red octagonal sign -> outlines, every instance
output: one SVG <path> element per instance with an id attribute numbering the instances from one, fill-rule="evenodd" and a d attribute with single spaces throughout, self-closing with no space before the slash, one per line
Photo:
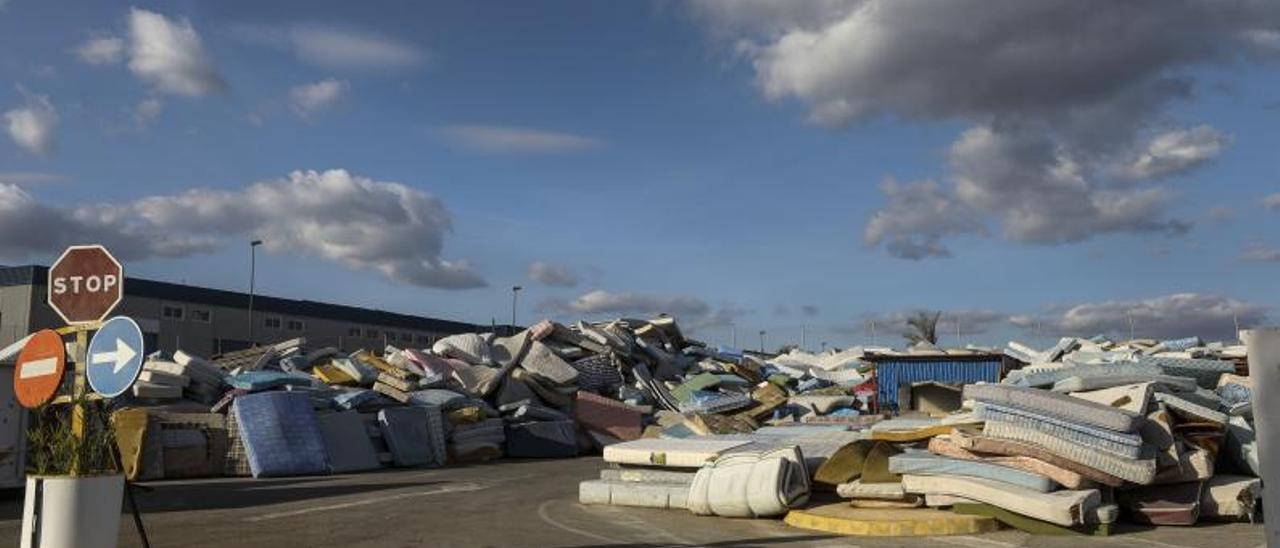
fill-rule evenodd
<path id="1" fill-rule="evenodd" d="M 122 298 L 123 273 L 121 264 L 101 245 L 70 246 L 50 268 L 48 283 L 48 303 L 69 324 L 84 324 L 102 321 L 118 304 Z"/>

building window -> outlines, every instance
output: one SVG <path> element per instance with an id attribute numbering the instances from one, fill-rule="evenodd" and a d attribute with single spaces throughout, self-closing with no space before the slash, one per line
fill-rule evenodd
<path id="1" fill-rule="evenodd" d="M 365 332 L 365 336 L 368 338 L 376 338 L 379 336 L 379 332 L 377 330 L 373 329 L 366 329 Z"/>
<path id="2" fill-rule="evenodd" d="M 185 310 L 181 306 L 169 305 L 162 305 L 162 317 L 163 319 L 179 321 L 183 319 Z"/>
<path id="3" fill-rule="evenodd" d="M 192 321 L 207 323 L 211 323 L 212 319 L 212 315 L 210 310 L 206 309 L 193 308 L 191 311 L 191 317 Z"/>
<path id="4" fill-rule="evenodd" d="M 281 319 L 278 317 L 265 317 L 264 320 L 264 326 L 269 329 L 277 329 L 277 330 L 281 328 Z"/>
<path id="5" fill-rule="evenodd" d="M 357 327 L 352 327 L 348 329 L 348 337 L 359 337 L 361 334 L 361 329 Z"/>
<path id="6" fill-rule="evenodd" d="M 291 331 L 295 331 L 299 332 L 304 330 L 305 326 L 303 321 L 294 319 L 287 320 L 286 326 L 287 330 Z"/>

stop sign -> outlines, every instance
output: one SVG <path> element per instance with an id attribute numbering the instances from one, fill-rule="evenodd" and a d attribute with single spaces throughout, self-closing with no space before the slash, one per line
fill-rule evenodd
<path id="1" fill-rule="evenodd" d="M 122 298 L 123 273 L 121 264 L 101 245 L 70 246 L 50 268 L 48 284 L 48 303 L 69 324 L 83 324 L 101 321 L 118 305 Z"/>

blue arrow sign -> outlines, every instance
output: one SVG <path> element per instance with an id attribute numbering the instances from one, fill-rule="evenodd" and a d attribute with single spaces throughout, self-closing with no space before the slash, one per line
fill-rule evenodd
<path id="1" fill-rule="evenodd" d="M 107 397 L 117 396 L 128 390 L 136 380 L 141 371 L 144 357 L 143 338 L 142 331 L 136 322 L 130 318 L 119 316 L 107 320 L 93 337 L 89 345 L 87 356 L 87 378 L 93 390 Z"/>

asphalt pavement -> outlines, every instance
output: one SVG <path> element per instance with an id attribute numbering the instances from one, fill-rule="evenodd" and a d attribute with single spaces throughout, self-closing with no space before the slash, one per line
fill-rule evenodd
<path id="1" fill-rule="evenodd" d="M 440 469 L 391 470 L 355 475 L 269 479 L 231 478 L 147 483 L 151 491 L 138 494 L 152 547 L 206 547 L 265 546 L 274 547 L 449 546 L 526 546 L 549 547 L 623 546 L 799 547 L 846 546 L 876 547 L 929 546 L 1065 548 L 1133 546 L 1163 548 L 1212 547 L 1251 548 L 1263 545 L 1262 526 L 1241 523 L 1202 525 L 1196 527 L 1129 528 L 1105 538 L 1041 537 L 1010 530 L 982 535 L 906 539 L 896 538 L 840 537 L 791 528 L 780 521 L 696 517 L 684 511 L 578 505 L 577 483 L 596 476 L 603 465 L 599 457 L 563 460 L 510 460 Z M 20 530 L 21 492 L 10 492 L 0 499 L 0 545 L 16 546 Z M 127 514 L 121 520 L 120 546 L 139 546 L 138 536 Z"/>

